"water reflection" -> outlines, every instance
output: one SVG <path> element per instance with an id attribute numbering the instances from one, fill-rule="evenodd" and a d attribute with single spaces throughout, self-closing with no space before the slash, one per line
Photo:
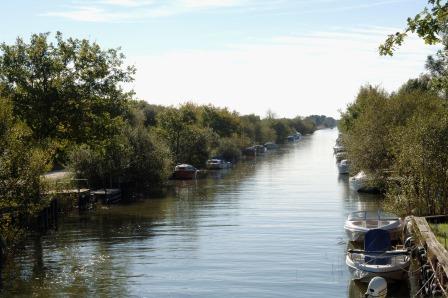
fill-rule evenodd
<path id="1" fill-rule="evenodd" d="M 166 195 L 122 205 L 99 208 L 94 212 L 66 217 L 57 232 L 30 239 L 23 250 L 7 263 L 3 271 L 3 295 L 74 296 L 229 297 L 356 297 L 364 291 L 363 286 L 352 285 L 345 263 L 346 244 L 343 224 L 348 213 L 356 209 L 378 208 L 380 202 L 378 196 L 364 196 L 348 190 L 347 177 L 338 176 L 332 151 L 337 135 L 336 130 L 323 130 L 302 139 L 299 143 L 291 144 L 253 159 L 249 159 L 229 170 L 212 172 L 209 178 L 193 181 L 174 181 Z"/>

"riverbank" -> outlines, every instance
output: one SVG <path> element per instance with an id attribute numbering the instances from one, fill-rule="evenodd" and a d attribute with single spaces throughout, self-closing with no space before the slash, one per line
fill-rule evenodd
<path id="1" fill-rule="evenodd" d="M 241 162 L 229 171 L 205 179 L 188 181 L 172 181 L 171 191 L 163 195 L 147 197 L 128 203 L 98 207 L 92 212 L 72 213 L 64 218 L 57 231 L 27 240 L 23 249 L 8 260 L 2 270 L 3 283 L 2 294 L 7 296 L 16 294 L 91 295 L 147 296 L 151 297 L 172 296 L 214 297 L 231 296 L 257 297 L 290 296 L 323 297 L 328 296 L 357 297 L 365 292 L 365 285 L 353 283 L 345 264 L 346 239 L 343 225 L 348 213 L 359 209 L 376 210 L 380 204 L 379 196 L 359 194 L 350 190 L 345 179 L 338 176 L 332 150 L 338 131 L 326 129 L 304 137 L 300 142 L 286 145 L 262 157 Z M 405 284 L 392 288 L 391 293 L 399 298 L 409 296 L 409 287 Z"/>
<path id="2" fill-rule="evenodd" d="M 426 219 L 422 217 L 415 217 L 411 216 L 406 219 L 407 224 L 406 229 L 407 235 L 412 236 L 416 245 L 414 256 L 417 263 L 417 270 L 414 270 L 412 278 L 418 279 L 419 283 L 419 288 L 418 293 L 427 296 L 448 296 L 448 290 L 447 286 L 448 278 L 448 252 L 436 237 Z"/>

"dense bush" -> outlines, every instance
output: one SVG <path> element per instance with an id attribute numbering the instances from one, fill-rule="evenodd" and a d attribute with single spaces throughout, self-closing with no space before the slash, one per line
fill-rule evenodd
<path id="1" fill-rule="evenodd" d="M 238 146 L 238 142 L 233 138 L 223 138 L 219 140 L 219 144 L 215 151 L 214 155 L 223 159 L 227 161 L 236 162 L 240 160 L 242 155 L 240 147 Z"/>
<path id="2" fill-rule="evenodd" d="M 40 176 L 48 170 L 50 153 L 36 146 L 32 140 L 32 131 L 28 126 L 13 116 L 12 105 L 9 101 L 0 98 L 0 209 L 2 212 L 0 219 L 0 235 L 8 241 L 12 241 L 20 237 L 23 231 L 21 219 L 37 214 L 48 203 L 48 199 L 43 195 L 46 190 L 45 185 Z"/>
<path id="3" fill-rule="evenodd" d="M 70 155 L 70 167 L 76 174 L 80 178 L 87 178 L 92 187 L 117 187 L 123 184 L 131 186 L 135 189 L 143 190 L 155 185 L 160 185 L 166 180 L 172 169 L 172 165 L 170 152 L 165 144 L 153 133 L 141 126 L 134 127 L 126 126 L 123 130 L 121 134 L 116 136 L 107 142 L 97 146 L 82 145 L 73 149 Z"/>
<path id="4" fill-rule="evenodd" d="M 446 185 L 448 165 L 448 153 L 446 149 L 448 145 L 448 112 L 444 100 L 431 91 L 426 91 L 417 84 L 407 82 L 397 93 L 389 94 L 376 87 L 366 86 L 361 89 L 355 102 L 349 106 L 342 116 L 340 123 L 340 128 L 343 134 L 343 142 L 347 149 L 352 166 L 352 172 L 363 170 L 374 176 L 379 184 L 385 187 L 388 208 L 396 212 L 404 214 L 417 214 L 421 215 L 443 213 L 447 211 L 447 200 L 448 190 Z"/>

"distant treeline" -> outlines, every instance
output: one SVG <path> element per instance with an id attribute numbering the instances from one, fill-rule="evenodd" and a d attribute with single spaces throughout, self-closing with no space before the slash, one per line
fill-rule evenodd
<path id="1" fill-rule="evenodd" d="M 54 40 L 47 34 L 35 34 L 28 43 L 20 38 L 12 45 L 4 44 L 0 45 L 0 211 L 11 207 L 19 209 L 25 214 L 33 214 L 48 203 L 48 197 L 43 196 L 48 186 L 40 178 L 43 173 L 55 168 L 69 168 L 79 177 L 88 179 L 91 187 L 105 187 L 125 185 L 136 190 L 141 190 L 164 183 L 177 163 L 189 163 L 201 168 L 209 157 L 218 156 L 236 162 L 241 156 L 241 149 L 247 146 L 269 142 L 283 143 L 288 135 L 297 132 L 308 134 L 314 132 L 318 127 L 334 125 L 334 120 L 325 116 L 297 117 L 292 119 L 276 118 L 269 112 L 265 118 L 254 115 L 240 115 L 236 112 L 210 105 L 197 105 L 193 103 L 186 103 L 178 107 L 164 107 L 133 99 L 134 94 L 123 90 L 121 86 L 134 80 L 135 67 L 124 65 L 124 55 L 117 49 L 103 50 L 96 42 L 62 37 L 62 33 L 57 33 Z M 0 234 L 4 235 L 13 228 L 12 220 L 2 216 Z"/>

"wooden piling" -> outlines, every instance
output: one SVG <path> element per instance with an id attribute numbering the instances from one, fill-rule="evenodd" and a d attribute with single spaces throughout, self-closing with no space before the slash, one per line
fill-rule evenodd
<path id="1" fill-rule="evenodd" d="M 424 217 L 416 217 L 412 216 L 408 218 L 411 224 L 414 237 L 418 246 L 423 248 L 426 252 L 426 262 L 431 268 L 434 278 L 438 282 L 440 289 L 446 297 L 448 294 L 448 252 L 438 240 L 432 231 L 427 221 Z M 420 264 L 423 266 L 426 264 Z"/>

